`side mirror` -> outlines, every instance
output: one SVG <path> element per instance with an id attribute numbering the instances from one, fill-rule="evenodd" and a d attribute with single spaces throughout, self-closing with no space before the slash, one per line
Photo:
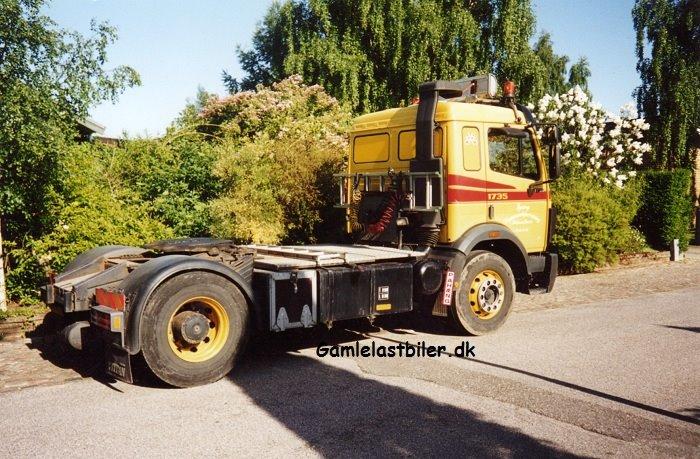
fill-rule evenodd
<path id="1" fill-rule="evenodd" d="M 556 125 L 548 125 L 544 127 L 542 137 L 542 144 L 549 146 L 549 162 L 548 160 L 549 168 L 549 180 L 556 180 L 560 175 L 560 137 L 558 129 Z"/>
<path id="2" fill-rule="evenodd" d="M 556 145 L 550 146 L 549 153 L 550 156 L 549 161 L 549 179 L 553 180 L 557 179 L 560 175 L 560 145 L 557 143 Z"/>

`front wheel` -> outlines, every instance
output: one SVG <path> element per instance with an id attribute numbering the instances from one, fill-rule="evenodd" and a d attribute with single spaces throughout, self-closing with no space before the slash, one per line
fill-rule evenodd
<path id="1" fill-rule="evenodd" d="M 245 298 L 237 287 L 225 278 L 214 274 L 196 271 L 178 275 L 162 284 L 150 297 L 143 313 L 141 331 L 142 353 L 149 368 L 160 380 L 177 387 L 189 387 L 217 381 L 231 371 L 246 339 L 248 326 L 248 308 Z"/>
<path id="2" fill-rule="evenodd" d="M 515 290 L 515 281 L 511 268 L 503 258 L 491 252 L 485 251 L 475 251 L 468 256 L 465 266 L 459 278 L 456 295 L 450 310 L 452 323 L 460 329 L 470 335 L 482 335 L 498 329 L 505 321 L 510 312 Z"/>

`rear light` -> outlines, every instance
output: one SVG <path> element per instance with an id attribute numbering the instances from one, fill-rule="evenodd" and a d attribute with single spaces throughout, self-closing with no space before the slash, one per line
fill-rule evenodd
<path id="1" fill-rule="evenodd" d="M 118 311 L 122 311 L 125 309 L 126 299 L 124 293 L 111 291 L 103 288 L 97 288 L 95 292 L 95 301 L 98 305 L 102 305 Z"/>
<path id="2" fill-rule="evenodd" d="M 117 311 L 105 306 L 99 305 L 91 307 L 90 312 L 90 321 L 93 325 L 112 332 L 123 332 L 124 328 L 124 315 L 123 311 Z"/>

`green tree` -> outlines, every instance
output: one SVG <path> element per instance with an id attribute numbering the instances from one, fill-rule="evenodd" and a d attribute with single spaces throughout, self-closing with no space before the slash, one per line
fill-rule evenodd
<path id="1" fill-rule="evenodd" d="M 561 55 L 557 55 L 554 50 L 553 44 L 549 33 L 543 33 L 539 38 L 534 47 L 534 51 L 541 62 L 546 73 L 545 82 L 544 93 L 552 95 L 565 93 L 570 89 L 578 85 L 584 90 L 588 90 L 588 80 L 591 75 L 588 60 L 584 57 L 582 57 L 568 68 L 568 80 L 567 77 L 567 69 L 569 60 L 568 56 Z"/>
<path id="2" fill-rule="evenodd" d="M 637 67 L 642 83 L 635 91 L 638 107 L 651 126 L 649 139 L 654 147 L 650 158 L 657 167 L 664 168 L 689 167 L 692 161 L 691 150 L 700 146 L 700 134 L 697 130 L 700 125 L 700 4 L 695 0 L 637 0 L 632 12 L 637 38 L 636 48 L 637 58 Z"/>
<path id="3" fill-rule="evenodd" d="M 534 47 L 534 52 L 543 64 L 547 74 L 546 78 L 547 84 L 543 91 L 548 94 L 560 94 L 565 93 L 568 89 L 565 79 L 566 71 L 569 57 L 557 55 L 554 51 L 550 33 L 543 33 L 539 38 Z"/>
<path id="4" fill-rule="evenodd" d="M 546 91 L 548 85 L 547 78 L 547 70 L 534 50 L 530 47 L 529 40 L 534 36 L 536 21 L 529 0 L 495 0 L 495 13 L 492 20 L 491 60 L 496 75 L 500 81 L 507 79 L 515 81 L 518 86 L 518 96 L 521 101 L 530 102 L 540 98 Z"/>
<path id="5" fill-rule="evenodd" d="M 300 74 L 308 84 L 319 84 L 340 101 L 349 103 L 355 112 L 366 112 L 407 103 L 416 94 L 419 83 L 435 79 L 455 79 L 480 73 L 493 72 L 501 79 L 511 78 L 519 85 L 519 98 L 524 101 L 533 101 L 542 96 L 548 87 L 548 72 L 529 43 L 535 31 L 535 20 L 529 0 L 288 0 L 282 3 L 273 3 L 253 37 L 251 50 L 237 49 L 237 55 L 246 76 L 239 80 L 224 72 L 223 80 L 231 92 L 254 89 L 258 84 L 269 85 L 289 75 Z M 557 79 L 564 79 L 564 70 L 555 71 Z"/>
<path id="6" fill-rule="evenodd" d="M 103 100 L 115 99 L 124 88 L 140 83 L 137 73 L 129 67 L 118 67 L 110 71 L 105 69 L 107 46 L 116 39 L 115 29 L 104 23 L 91 23 L 92 35 L 86 36 L 58 28 L 52 20 L 40 12 L 45 0 L 0 0 L 0 205 L 6 238 L 14 243 L 27 236 L 40 236 L 43 231 L 55 223 L 51 207 L 60 193 L 58 159 L 61 152 L 75 137 L 76 120 L 86 117 L 89 106 Z"/>
<path id="7" fill-rule="evenodd" d="M 570 89 L 578 85 L 582 88 L 587 92 L 588 88 L 588 80 L 591 75 L 591 73 L 588 61 L 586 57 L 582 57 L 570 67 L 569 72 L 568 85 Z"/>

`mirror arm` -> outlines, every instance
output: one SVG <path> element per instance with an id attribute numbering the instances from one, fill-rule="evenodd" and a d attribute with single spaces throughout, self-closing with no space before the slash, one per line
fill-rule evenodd
<path id="1" fill-rule="evenodd" d="M 541 186 L 547 184 L 552 183 L 557 180 L 555 179 L 547 179 L 547 180 L 532 182 L 528 187 L 528 193 L 533 192 L 537 188 Z"/>

